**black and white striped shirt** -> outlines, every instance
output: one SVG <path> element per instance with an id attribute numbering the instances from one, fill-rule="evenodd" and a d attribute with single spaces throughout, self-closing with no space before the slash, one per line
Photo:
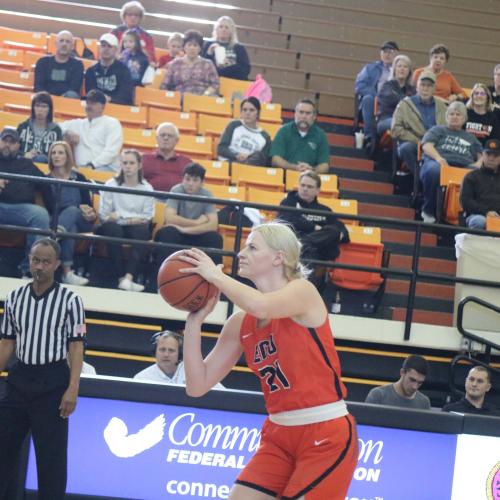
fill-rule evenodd
<path id="1" fill-rule="evenodd" d="M 31 283 L 22 286 L 9 293 L 5 302 L 3 319 L 0 334 L 0 338 L 16 339 L 16 355 L 21 362 L 31 365 L 41 365 L 66 359 L 69 341 L 83 341 L 86 333 L 85 316 L 83 303 L 80 297 L 72 291 L 55 282 L 42 296 L 36 296 L 32 289 Z"/>

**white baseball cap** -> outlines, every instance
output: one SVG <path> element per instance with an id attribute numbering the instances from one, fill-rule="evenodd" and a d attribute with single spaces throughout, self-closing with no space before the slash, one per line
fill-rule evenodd
<path id="1" fill-rule="evenodd" d="M 111 46 L 114 47 L 118 47 L 119 43 L 117 37 L 111 33 L 106 33 L 101 36 L 99 40 L 101 42 L 105 42 Z"/>

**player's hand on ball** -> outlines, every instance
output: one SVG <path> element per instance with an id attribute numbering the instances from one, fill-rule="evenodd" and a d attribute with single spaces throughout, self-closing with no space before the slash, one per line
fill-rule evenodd
<path id="1" fill-rule="evenodd" d="M 191 248 L 193 249 L 185 250 L 180 258 L 186 262 L 188 262 L 194 266 L 190 268 L 181 269 L 180 272 L 185 273 L 196 273 L 203 277 L 207 282 L 213 282 L 218 275 L 222 272 L 222 266 L 217 266 L 209 256 L 204 252 L 196 248 Z"/>
<path id="2" fill-rule="evenodd" d="M 200 309 L 196 311 L 191 312 L 188 314 L 187 321 L 194 321 L 199 323 L 203 323 L 205 319 L 214 309 L 220 298 L 220 291 L 217 294 L 207 299 L 206 304 Z"/>

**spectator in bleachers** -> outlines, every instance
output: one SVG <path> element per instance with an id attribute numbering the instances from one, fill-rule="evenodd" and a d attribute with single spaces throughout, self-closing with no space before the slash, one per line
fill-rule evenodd
<path id="1" fill-rule="evenodd" d="M 106 33 L 100 37 L 99 60 L 96 64 L 87 69 L 85 76 L 85 87 L 87 95 L 92 90 L 99 90 L 105 94 L 108 101 L 115 104 L 132 105 L 133 101 L 134 84 L 129 69 L 122 62 L 117 59 L 119 47 L 118 39 L 111 33 Z"/>
<path id="2" fill-rule="evenodd" d="M 280 127 L 271 145 L 271 153 L 272 166 L 299 171 L 312 170 L 318 173 L 325 173 L 329 171 L 330 151 L 327 137 L 324 131 L 315 123 L 317 114 L 314 103 L 308 99 L 301 99 L 295 107 L 295 120 Z"/>
<path id="3" fill-rule="evenodd" d="M 500 411 L 487 403 L 485 400 L 486 393 L 490 391 L 491 387 L 491 377 L 490 373 L 485 367 L 478 365 L 469 370 L 465 383 L 465 396 L 456 402 L 445 405 L 441 410 L 448 412 L 469 413 L 490 416 L 500 416 Z"/>
<path id="4" fill-rule="evenodd" d="M 217 152 L 220 160 L 229 160 L 252 165 L 264 166 L 268 164 L 271 144 L 271 139 L 268 133 L 258 126 L 258 120 L 260 116 L 261 105 L 258 99 L 254 97 L 250 97 L 242 100 L 240 106 L 240 119 L 229 122 L 222 135 L 217 148 Z"/>
<path id="5" fill-rule="evenodd" d="M 160 87 L 162 89 L 194 94 L 199 95 L 217 95 L 219 88 L 219 77 L 215 66 L 212 61 L 201 57 L 200 54 L 203 44 L 203 36 L 199 31 L 193 30 L 189 30 L 184 35 L 183 44 L 184 56 L 178 57 L 167 65 L 167 70 L 165 78 Z"/>
<path id="6" fill-rule="evenodd" d="M 238 42 L 236 26 L 232 18 L 226 16 L 222 16 L 215 22 L 212 37 L 214 38 L 204 43 L 202 56 L 212 60 L 216 65 L 219 76 L 229 78 L 241 80 L 247 80 L 251 69 L 249 58 L 245 47 Z M 216 51 L 221 51 L 222 55 L 217 56 Z"/>
<path id="7" fill-rule="evenodd" d="M 142 80 L 149 65 L 149 61 L 147 55 L 143 52 L 139 35 L 134 30 L 129 30 L 124 33 L 120 43 L 120 49 L 119 60 L 128 68 L 134 85 L 142 85 Z"/>
<path id="8" fill-rule="evenodd" d="M 401 54 L 394 58 L 391 70 L 390 80 L 384 83 L 377 95 L 378 105 L 377 134 L 380 137 L 391 128 L 392 117 L 399 102 L 406 97 L 414 95 L 416 91 L 412 83 L 412 62 L 408 56 Z"/>
<path id="9" fill-rule="evenodd" d="M 52 56 L 48 55 L 41 58 L 37 61 L 35 68 L 35 73 L 34 88 L 35 92 L 45 91 L 53 95 L 79 99 L 84 75 L 84 67 L 81 61 L 73 57 L 72 53 L 74 46 L 74 38 L 71 32 L 65 30 L 58 33 L 56 39 L 56 53 Z"/>
<path id="10" fill-rule="evenodd" d="M 150 196 L 139 196 L 132 194 L 107 191 L 102 191 L 99 206 L 99 216 L 101 224 L 94 232 L 103 236 L 141 240 L 149 240 L 151 236 L 151 224 L 154 214 L 154 198 Z M 134 282 L 134 278 L 137 274 L 139 264 L 147 256 L 148 247 L 132 245 L 125 264 L 124 246 L 119 243 L 108 243 L 106 244 L 111 261 L 119 280 L 117 288 L 128 291 L 141 292 L 145 289 L 141 284 Z M 152 186 L 143 178 L 141 162 L 141 155 L 137 150 L 130 149 L 123 151 L 120 157 L 121 170 L 117 176 L 107 181 L 105 185 L 116 187 L 120 186 L 144 192 L 153 192 Z"/>
<path id="11" fill-rule="evenodd" d="M 119 169 L 118 157 L 123 144 L 123 134 L 120 122 L 115 118 L 103 115 L 107 100 L 103 92 L 96 90 L 92 90 L 87 95 L 85 108 L 87 117 L 83 119 L 74 119 L 60 123 L 65 139 L 74 149 L 76 166 L 87 166 L 102 171 L 115 171 Z"/>
<path id="12" fill-rule="evenodd" d="M 210 202 L 203 202 L 175 199 L 168 199 L 166 203 L 165 214 L 166 225 L 156 233 L 155 241 L 183 245 L 191 247 L 205 247 L 222 249 L 223 243 L 221 235 L 217 232 L 218 224 L 217 212 L 214 204 Z M 171 193 L 198 196 L 204 196 L 208 198 L 213 198 L 212 192 L 203 187 L 205 175 L 205 169 L 197 163 L 192 163 L 185 167 L 182 182 L 171 189 Z M 152 276 L 155 282 L 158 269 L 162 261 L 178 249 L 172 248 L 156 250 L 155 263 Z M 218 254 L 211 254 L 212 259 L 219 265 L 222 261 L 222 256 Z"/>
<path id="13" fill-rule="evenodd" d="M 391 69 L 393 61 L 399 50 L 397 43 L 393 41 L 385 41 L 380 48 L 380 60 L 366 64 L 356 78 L 355 85 L 355 92 L 359 100 L 362 117 L 364 124 L 365 144 L 368 149 L 371 145 L 371 141 L 375 139 L 371 137 L 373 129 L 374 113 L 374 101 L 375 97 L 382 87 L 391 77 Z"/>
<path id="14" fill-rule="evenodd" d="M 466 105 L 467 109 L 467 120 L 465 126 L 465 130 L 473 135 L 480 141 L 483 146 L 488 139 L 493 138 L 500 139 L 500 127 L 499 116 L 493 110 L 493 104 L 490 92 L 485 84 L 480 83 L 476 83 L 472 89 L 471 96 Z"/>
<path id="15" fill-rule="evenodd" d="M 147 54 L 150 62 L 156 62 L 154 43 L 153 37 L 146 31 L 140 27 L 145 15 L 145 10 L 142 4 L 138 1 L 131 1 L 124 4 L 121 9 L 120 17 L 123 23 L 112 30 L 111 33 L 117 37 L 118 41 L 120 41 L 124 33 L 128 30 L 134 30 L 140 36 L 142 48 Z"/>
<path id="16" fill-rule="evenodd" d="M 428 370 L 428 364 L 425 358 L 417 355 L 411 355 L 405 359 L 400 372 L 400 378 L 397 382 L 371 389 L 364 402 L 368 403 L 416 409 L 430 409 L 430 402 L 429 398 L 418 390 L 424 382 L 426 378 Z"/>
<path id="17" fill-rule="evenodd" d="M 35 196 L 37 191 L 41 192 L 46 206 L 50 206 L 52 202 L 52 192 L 48 184 L 9 180 L 0 178 L 0 224 L 6 224 L 45 230 L 49 229 L 49 214 L 45 208 L 35 203 Z M 28 175 L 38 177 L 44 177 L 43 173 L 34 165 L 31 159 L 18 156 L 20 141 L 19 135 L 14 128 L 5 127 L 0 134 L 0 172 L 13 174 Z M 29 270 L 28 255 L 32 245 L 37 238 L 33 233 L 26 233 L 26 256 L 20 266 L 22 275 L 27 277 Z"/>
<path id="18" fill-rule="evenodd" d="M 423 71 L 417 80 L 416 95 L 404 98 L 398 105 L 394 113 L 391 128 L 391 136 L 398 141 L 398 156 L 406 165 L 413 175 L 416 171 L 418 152 L 418 144 L 422 139 L 426 131 L 436 125 L 445 125 L 446 104 L 442 99 L 434 97 L 435 83 L 435 76 L 433 72 Z"/>
<path id="19" fill-rule="evenodd" d="M 442 44 L 437 44 L 430 49 L 430 62 L 429 66 L 416 69 L 413 77 L 416 82 L 421 74 L 424 70 L 432 71 L 436 76 L 436 84 L 435 95 L 449 102 L 452 102 L 458 99 L 464 100 L 465 94 L 463 89 L 451 72 L 445 70 L 445 66 L 449 60 L 450 56 L 450 52 L 446 46 Z"/>
<path id="20" fill-rule="evenodd" d="M 459 101 L 454 101 L 448 107 L 446 114 L 446 126 L 434 126 L 423 136 L 422 145 L 424 155 L 420 175 L 423 187 L 423 200 L 421 216 L 424 222 L 433 223 L 437 221 L 435 217 L 437 196 L 437 190 L 439 183 L 441 165 L 447 165 L 472 168 L 481 166 L 481 156 L 482 148 L 481 144 L 474 136 L 462 129 L 467 119 L 467 111 L 465 105 Z"/>
<path id="21" fill-rule="evenodd" d="M 42 91 L 34 95 L 31 102 L 31 117 L 18 125 L 17 129 L 20 139 L 20 153 L 24 156 L 36 162 L 48 163 L 48 154 L 51 144 L 62 139 L 62 132 L 60 127 L 53 120 L 53 102 L 51 96 L 46 92 Z"/>
<path id="22" fill-rule="evenodd" d="M 177 57 L 183 56 L 183 35 L 177 32 L 173 32 L 168 39 L 167 46 L 169 53 L 164 55 L 160 57 L 158 63 L 158 67 L 161 68 L 165 67 L 166 65 Z"/>
<path id="23" fill-rule="evenodd" d="M 184 169 L 187 165 L 192 163 L 192 160 L 186 156 L 176 153 L 175 148 L 179 140 L 179 130 L 173 123 L 165 122 L 157 126 L 156 134 L 158 149 L 153 153 L 145 153 L 142 160 L 144 177 L 153 187 L 157 191 L 164 191 L 168 192 L 174 186 L 182 182 Z"/>
<path id="24" fill-rule="evenodd" d="M 495 109 L 500 108 L 500 64 L 497 64 L 494 68 L 494 84 L 488 88 L 492 96 L 493 105 Z"/>
<path id="25" fill-rule="evenodd" d="M 87 232 L 92 230 L 96 217 L 96 213 L 92 205 L 91 195 L 88 189 L 73 188 L 64 186 L 60 190 L 58 209 L 58 230 L 72 233 Z M 49 151 L 49 176 L 56 179 L 69 180 L 80 182 L 88 182 L 87 178 L 82 174 L 76 171 L 72 152 L 69 144 L 64 141 L 59 141 L 52 144 Z M 62 282 L 66 284 L 84 286 L 88 284 L 88 279 L 77 275 L 73 269 L 75 242 L 73 238 L 62 238 L 59 243 L 61 248 L 60 258 L 63 272 Z M 51 185 L 54 200 L 56 195 L 56 185 Z M 52 217 L 55 217 L 54 206 L 49 208 Z"/>
<path id="26" fill-rule="evenodd" d="M 321 177 L 310 169 L 300 174 L 298 190 L 290 191 L 280 204 L 282 206 L 325 211 L 325 215 L 318 215 L 284 211 L 278 214 L 279 219 L 289 222 L 302 244 L 301 258 L 325 260 L 333 260 L 337 258 L 339 253 L 339 242 L 348 240 L 348 234 L 344 224 L 337 219 L 329 207 L 318 202 L 317 198 L 320 192 L 321 184 Z"/>
<path id="27" fill-rule="evenodd" d="M 486 217 L 500 217 L 500 141 L 497 139 L 491 139 L 486 142 L 482 155 L 482 164 L 479 169 L 475 169 L 465 175 L 461 190 L 461 204 L 465 213 L 467 227 L 478 229 L 486 229 Z"/>

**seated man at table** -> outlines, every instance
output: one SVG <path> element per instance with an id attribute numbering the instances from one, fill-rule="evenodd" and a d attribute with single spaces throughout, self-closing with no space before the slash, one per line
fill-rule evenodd
<path id="1" fill-rule="evenodd" d="M 290 169 L 298 171 L 313 170 L 318 173 L 327 173 L 329 169 L 329 146 L 326 134 L 316 123 L 316 109 L 314 103 L 308 99 L 301 99 L 295 107 L 295 121 L 283 125 L 278 131 L 272 143 L 270 153 L 273 166 L 285 169 Z"/>
<path id="2" fill-rule="evenodd" d="M 486 229 L 486 217 L 500 217 L 500 141 L 496 139 L 491 139 L 486 142 L 482 155 L 482 163 L 480 168 L 467 173 L 463 180 L 460 198 L 461 198 L 461 204 L 465 213 L 467 227 L 475 229 Z"/>
<path id="3" fill-rule="evenodd" d="M 223 249 L 223 241 L 221 235 L 217 232 L 218 220 L 215 205 L 209 201 L 190 201 L 189 196 L 184 199 L 166 199 L 165 217 L 166 225 L 156 233 L 155 241 L 159 242 L 176 244 L 188 247 L 203 247 Z M 184 168 L 182 182 L 173 187 L 170 192 L 180 194 L 213 198 L 212 193 L 203 187 L 205 169 L 197 163 L 191 163 Z M 178 249 L 174 248 L 156 249 L 155 262 L 151 283 L 155 282 L 157 273 L 162 261 Z M 211 254 L 212 259 L 218 264 L 222 263 L 222 256 L 218 254 Z"/>
<path id="4" fill-rule="evenodd" d="M 168 192 L 174 186 L 182 182 L 184 168 L 193 161 L 186 156 L 176 153 L 175 148 L 179 140 L 179 130 L 173 123 L 165 122 L 158 125 L 156 131 L 156 135 L 158 148 L 155 152 L 143 154 L 142 161 L 143 174 L 146 180 L 153 186 L 154 190 Z"/>
<path id="5" fill-rule="evenodd" d="M 447 404 L 441 410 L 448 412 L 471 413 L 492 416 L 500 416 L 500 411 L 485 402 L 486 393 L 491 389 L 491 377 L 490 373 L 485 367 L 478 365 L 469 370 L 465 383 L 465 396 L 457 402 Z"/>
<path id="6" fill-rule="evenodd" d="M 368 403 L 416 409 L 430 409 L 430 401 L 428 397 L 423 394 L 418 390 L 426 379 L 428 368 L 428 364 L 424 357 L 416 355 L 411 355 L 405 359 L 400 372 L 400 379 L 394 383 L 374 388 L 367 395 L 365 402 Z"/>

